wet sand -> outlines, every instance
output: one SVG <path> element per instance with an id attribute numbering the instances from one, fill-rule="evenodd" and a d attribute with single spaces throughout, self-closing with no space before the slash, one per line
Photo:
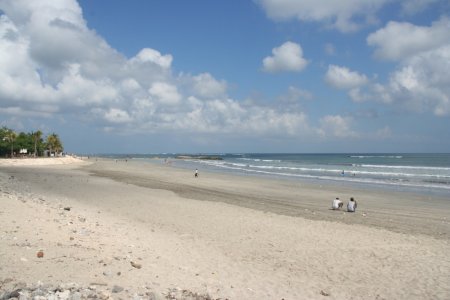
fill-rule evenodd
<path id="1" fill-rule="evenodd" d="M 305 183 L 298 181 L 277 180 L 251 176 L 237 176 L 213 173 L 203 173 L 198 180 L 192 180 L 193 171 L 178 169 L 162 164 L 143 164 L 129 161 L 126 165 L 122 161 L 117 164 L 98 163 L 94 166 L 85 168 L 92 174 L 122 182 L 153 189 L 169 190 L 184 198 L 208 201 L 216 201 L 258 210 L 289 216 L 293 216 L 317 220 L 335 221 L 351 224 L 358 224 L 377 227 L 407 234 L 424 234 L 433 236 L 437 238 L 450 239 L 450 199 L 437 196 L 375 190 L 351 188 Z M 359 202 L 357 212 L 349 217 L 345 210 L 346 204 L 352 196 Z M 344 201 L 344 209 L 337 211 L 331 210 L 331 202 L 337 196 Z"/>

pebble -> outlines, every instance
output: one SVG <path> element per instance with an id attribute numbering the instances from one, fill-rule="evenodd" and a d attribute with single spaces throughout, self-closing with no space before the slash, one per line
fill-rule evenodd
<path id="1" fill-rule="evenodd" d="M 141 269 L 142 267 L 142 265 L 134 262 L 133 261 L 129 262 L 131 263 L 131 266 L 135 267 L 133 268 Z"/>
<path id="2" fill-rule="evenodd" d="M 115 285 L 111 288 L 101 285 L 86 287 L 80 286 L 74 283 L 64 284 L 57 286 L 45 285 L 39 282 L 38 284 L 34 285 L 23 286 L 21 282 L 10 291 L 0 289 L 0 300 L 12 299 L 25 300 L 31 299 L 36 300 L 70 300 L 93 299 L 115 299 L 112 294 L 121 293 L 119 299 L 144 299 L 159 300 L 168 299 L 179 300 L 184 299 L 211 300 L 215 299 L 206 294 L 200 294 L 179 288 L 169 289 L 166 293 L 160 294 L 159 292 L 148 290 L 145 294 L 136 292 L 117 285 Z"/>
<path id="3" fill-rule="evenodd" d="M 124 288 L 120 286 L 114 285 L 112 289 L 112 293 L 118 293 L 124 290 Z"/>
<path id="4" fill-rule="evenodd" d="M 64 300 L 62 299 L 66 300 L 64 299 L 69 299 L 70 295 L 70 290 L 64 290 L 66 291 L 57 292 L 56 294 L 58 298 L 59 299 Z"/>
<path id="5" fill-rule="evenodd" d="M 105 271 L 104 270 L 103 275 L 108 277 L 111 276 L 111 272 L 109 271 Z"/>

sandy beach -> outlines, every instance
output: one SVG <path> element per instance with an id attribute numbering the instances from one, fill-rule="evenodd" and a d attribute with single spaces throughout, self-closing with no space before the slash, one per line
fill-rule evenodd
<path id="1" fill-rule="evenodd" d="M 450 295 L 450 200 L 442 197 L 307 184 L 300 181 L 285 181 L 273 179 L 200 172 L 199 178 L 195 178 L 192 171 L 175 168 L 158 161 L 151 163 L 133 160 L 123 161 L 67 158 L 42 160 L 0 160 L 0 289 L 0 299 L 10 297 L 14 291 L 27 297 L 44 292 L 63 299 L 82 299 L 94 294 L 101 299 L 437 299 L 448 299 Z M 358 202 L 357 213 L 330 210 L 332 199 L 337 196 L 346 201 L 353 196 Z"/>

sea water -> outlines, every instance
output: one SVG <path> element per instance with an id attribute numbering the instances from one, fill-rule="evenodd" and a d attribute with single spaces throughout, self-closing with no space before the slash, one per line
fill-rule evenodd
<path id="1" fill-rule="evenodd" d="M 404 190 L 412 190 L 450 195 L 450 154 L 321 154 L 268 154 L 249 153 L 245 154 L 223 154 L 217 155 L 223 160 L 190 160 L 183 163 L 177 162 L 180 166 L 202 169 L 219 170 L 241 174 L 251 174 L 265 176 L 274 176 L 280 178 L 332 182 L 340 184 L 367 185 L 383 188 L 389 187 Z"/>
<path id="2" fill-rule="evenodd" d="M 171 154 L 139 156 L 144 159 L 157 156 L 170 161 L 177 167 L 212 171 L 232 173 L 239 175 L 250 175 L 282 178 L 288 180 L 305 180 L 322 184 L 326 182 L 332 184 L 358 186 L 369 186 L 377 188 L 438 194 L 450 196 L 450 153 L 442 154 L 431 154 L 391 153 L 377 154 L 364 153 L 354 154 L 306 154 L 248 153 L 212 154 L 221 158 L 220 160 L 187 160 L 173 159 L 177 154 Z"/>

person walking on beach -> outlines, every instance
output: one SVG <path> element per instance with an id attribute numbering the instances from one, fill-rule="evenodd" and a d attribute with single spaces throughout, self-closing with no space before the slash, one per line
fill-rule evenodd
<path id="1" fill-rule="evenodd" d="M 197 177 L 198 177 L 198 169 L 196 169 L 195 172 L 194 176 Z"/>
<path id="2" fill-rule="evenodd" d="M 350 212 L 355 212 L 356 208 L 357 208 L 357 204 L 353 197 L 351 197 L 350 200 L 347 205 L 347 211 Z"/>
<path id="3" fill-rule="evenodd" d="M 332 202 L 332 208 L 333 210 L 337 210 L 343 207 L 343 203 L 337 196 Z"/>

